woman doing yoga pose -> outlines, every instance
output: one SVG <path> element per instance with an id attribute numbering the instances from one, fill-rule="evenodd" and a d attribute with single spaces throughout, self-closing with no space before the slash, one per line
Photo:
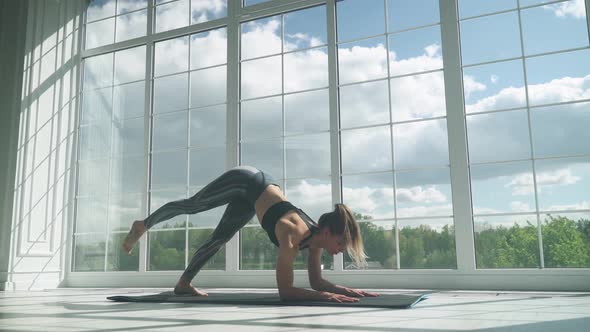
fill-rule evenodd
<path id="1" fill-rule="evenodd" d="M 279 185 L 266 173 L 250 166 L 239 166 L 229 170 L 214 180 L 190 198 L 166 203 L 143 220 L 134 221 L 132 227 L 123 244 L 123 248 L 129 255 L 136 241 L 149 229 L 158 223 L 182 214 L 194 214 L 227 204 L 227 207 L 218 225 L 206 242 L 196 251 L 186 269 L 175 286 L 174 293 L 207 296 L 205 292 L 197 289 L 191 285 L 191 281 L 207 261 L 240 229 L 244 226 L 256 215 L 270 239 L 279 249 L 276 267 L 276 277 L 281 300 L 318 300 L 342 302 L 356 302 L 360 296 L 378 296 L 376 294 L 332 284 L 321 277 L 321 254 L 324 249 L 333 255 L 347 250 L 350 256 L 360 265 L 364 265 L 366 257 L 358 224 L 349 209 L 343 204 L 336 204 L 334 211 L 322 215 L 316 223 L 300 209 L 287 201 Z M 293 262 L 300 249 L 309 249 L 308 264 L 308 271 L 311 290 L 293 287 Z"/>

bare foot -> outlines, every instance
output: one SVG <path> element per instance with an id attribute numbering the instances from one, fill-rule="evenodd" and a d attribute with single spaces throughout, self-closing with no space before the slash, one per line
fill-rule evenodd
<path id="1" fill-rule="evenodd" d="M 144 220 L 136 220 L 133 224 L 131 229 L 127 235 L 122 245 L 122 247 L 127 253 L 129 256 L 131 253 L 131 251 L 135 244 L 138 240 L 147 230 L 143 221 Z"/>
<path id="2" fill-rule="evenodd" d="M 208 294 L 195 288 L 189 283 L 179 281 L 174 289 L 174 294 L 179 295 L 183 295 L 202 296 L 208 296 Z"/>

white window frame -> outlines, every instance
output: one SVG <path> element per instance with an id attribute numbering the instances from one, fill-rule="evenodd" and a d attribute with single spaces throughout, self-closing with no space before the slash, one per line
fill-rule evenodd
<path id="1" fill-rule="evenodd" d="M 457 269 L 344 270 L 342 253 L 334 257 L 334 270 L 324 272 L 324 277 L 334 282 L 353 287 L 379 288 L 461 289 L 491 290 L 590 291 L 590 268 L 546 269 L 476 269 L 465 115 L 464 107 L 457 4 L 459 0 L 439 0 L 443 54 L 449 151 L 456 246 Z M 227 27 L 227 168 L 235 166 L 239 164 L 239 76 L 240 26 L 242 22 L 318 5 L 326 5 L 329 88 L 332 191 L 332 203 L 341 202 L 340 136 L 339 127 L 335 0 L 275 0 L 242 8 L 238 0 L 228 0 L 227 17 L 155 34 L 153 30 L 153 9 L 155 0 L 148 0 L 148 28 L 146 36 L 88 50 L 83 49 L 84 30 L 80 30 L 78 46 L 79 61 L 85 58 L 135 46 L 146 45 L 145 109 L 146 129 L 151 127 L 151 104 L 153 48 L 155 42 L 221 27 Z M 73 229 L 74 218 L 70 217 L 68 231 L 67 269 L 64 285 L 72 287 L 173 287 L 183 271 L 146 271 L 147 237 L 143 237 L 136 248 L 140 250 L 139 261 L 139 271 L 103 272 L 71 272 Z M 200 272 L 193 282 L 198 287 L 276 287 L 275 271 L 271 270 L 257 271 L 239 270 L 239 239 L 237 235 L 226 244 L 226 269 L 222 271 L 205 270 Z M 295 286 L 308 288 L 307 271 L 295 272 Z M 586 0 L 587 21 L 590 31 L 590 0 Z M 141 208 L 147 212 L 148 201 L 145 195 Z M 145 147 L 146 159 L 150 156 L 150 145 Z M 151 130 L 145 130 L 146 142 L 151 135 Z M 148 192 L 150 182 L 146 179 L 144 189 Z M 78 74 L 78 87 L 83 73 L 82 68 Z M 72 183 L 76 185 L 76 169 Z M 79 0 L 82 8 L 86 0 Z M 80 106 L 78 102 L 77 111 L 79 115 Z"/>

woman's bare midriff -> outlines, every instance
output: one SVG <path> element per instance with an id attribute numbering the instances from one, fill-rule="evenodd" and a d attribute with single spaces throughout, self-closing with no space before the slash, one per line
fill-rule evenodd
<path id="1" fill-rule="evenodd" d="M 264 215 L 271 206 L 277 203 L 283 201 L 287 201 L 283 193 L 279 187 L 275 185 L 268 185 L 262 193 L 258 198 L 255 203 L 255 208 L 256 214 L 260 223 L 262 224 L 262 219 Z"/>
<path id="2" fill-rule="evenodd" d="M 268 185 L 255 202 L 255 208 L 256 214 L 261 225 L 262 225 L 263 216 L 271 206 L 279 202 L 287 200 L 282 191 L 277 185 Z M 294 211 L 290 211 L 284 215 L 281 219 L 287 220 L 297 225 L 298 230 L 297 234 L 293 234 L 294 236 L 293 240 L 297 243 L 306 236 L 308 235 L 309 231 L 305 223 L 301 218 L 298 213 Z"/>

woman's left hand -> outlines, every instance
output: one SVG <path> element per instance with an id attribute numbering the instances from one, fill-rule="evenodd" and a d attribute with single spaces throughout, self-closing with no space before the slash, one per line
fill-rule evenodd
<path id="1" fill-rule="evenodd" d="M 357 289 L 342 287 L 342 292 L 338 292 L 341 294 L 349 296 L 360 297 L 376 297 L 380 295 L 376 293 L 372 293 Z"/>

